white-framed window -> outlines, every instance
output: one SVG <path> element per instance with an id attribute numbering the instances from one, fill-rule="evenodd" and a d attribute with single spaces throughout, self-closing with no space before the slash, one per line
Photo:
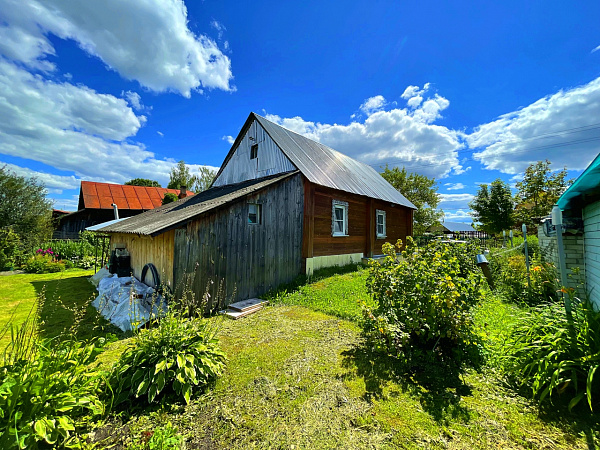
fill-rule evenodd
<path id="1" fill-rule="evenodd" d="M 349 203 L 337 200 L 332 200 L 332 236 L 348 236 L 348 204 Z"/>
<path id="2" fill-rule="evenodd" d="M 385 238 L 386 236 L 386 212 L 382 210 L 376 210 L 376 234 L 377 238 Z"/>
<path id="3" fill-rule="evenodd" d="M 260 224 L 261 222 L 262 205 L 257 203 L 249 203 L 248 206 L 248 223 L 251 224 Z"/>

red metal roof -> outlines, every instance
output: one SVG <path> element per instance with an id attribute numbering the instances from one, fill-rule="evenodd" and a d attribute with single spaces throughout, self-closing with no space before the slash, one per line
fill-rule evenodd
<path id="1" fill-rule="evenodd" d="M 116 204 L 120 210 L 148 210 L 161 206 L 165 193 L 169 192 L 178 195 L 180 191 L 177 189 L 172 189 L 149 187 L 122 185 L 86 181 L 82 181 L 80 195 L 80 209 L 112 209 L 112 203 Z M 187 191 L 187 195 L 193 195 L 193 192 Z"/>

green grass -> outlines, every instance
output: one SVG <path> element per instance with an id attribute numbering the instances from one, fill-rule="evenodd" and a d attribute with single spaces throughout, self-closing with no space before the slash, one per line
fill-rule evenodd
<path id="1" fill-rule="evenodd" d="M 24 321 L 40 296 L 44 297 L 40 311 L 42 322 L 40 332 L 43 337 L 51 338 L 69 330 L 80 311 L 83 315 L 78 328 L 77 334 L 79 338 L 87 339 L 102 333 L 119 331 L 104 320 L 90 304 L 96 294 L 93 286 L 88 280 L 94 271 L 75 269 L 62 272 L 47 274 L 19 274 L 4 276 L 0 276 L 0 333 L 5 330 L 10 321 L 17 326 Z M 6 332 L 0 338 L 0 349 L 5 348 L 10 339 L 10 333 Z"/>
<path id="2" fill-rule="evenodd" d="M 304 276 L 295 284 L 268 294 L 265 297 L 275 304 L 284 305 L 294 305 L 305 306 L 311 309 L 354 321 L 361 317 L 361 302 L 371 303 L 371 300 L 365 285 L 368 271 L 361 266 L 352 265 L 348 266 L 329 268 L 317 271 L 313 277 L 307 280 Z"/>

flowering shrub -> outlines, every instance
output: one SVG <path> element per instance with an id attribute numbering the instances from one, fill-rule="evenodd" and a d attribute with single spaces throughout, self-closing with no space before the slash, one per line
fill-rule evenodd
<path id="1" fill-rule="evenodd" d="M 363 330 L 369 341 L 379 349 L 410 358 L 418 353 L 435 351 L 443 360 L 449 357 L 459 362 L 473 350 L 479 352 L 473 328 L 471 309 L 482 297 L 483 278 L 475 263 L 475 251 L 469 244 L 455 245 L 451 244 L 433 243 L 421 248 L 417 247 L 409 236 L 407 246 L 399 258 L 397 252 L 401 247 L 400 241 L 394 246 L 388 243 L 383 246 L 386 257 L 382 263 L 372 262 L 366 285 L 378 304 L 374 310 L 363 306 Z"/>
<path id="2" fill-rule="evenodd" d="M 49 255 L 53 257 L 54 255 L 54 253 L 51 248 L 45 249 L 45 250 L 41 248 L 36 251 L 36 254 L 43 255 L 41 256 Z"/>
<path id="3" fill-rule="evenodd" d="M 48 254 L 42 254 L 41 252 L 27 260 L 23 267 L 24 270 L 29 273 L 51 273 L 60 272 L 65 270 L 65 264 L 61 261 L 57 261 L 53 260 L 52 256 Z"/>

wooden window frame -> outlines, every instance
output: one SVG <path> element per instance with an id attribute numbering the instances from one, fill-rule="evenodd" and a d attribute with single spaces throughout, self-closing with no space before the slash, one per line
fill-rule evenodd
<path id="1" fill-rule="evenodd" d="M 349 208 L 348 202 L 341 201 L 337 200 L 332 200 L 332 237 L 342 237 L 349 236 L 348 229 L 348 212 Z M 336 231 L 335 226 L 336 222 L 339 222 L 340 220 L 336 218 L 336 210 L 342 210 L 344 215 L 343 216 L 343 232 Z"/>
<path id="2" fill-rule="evenodd" d="M 250 159 L 256 159 L 258 156 L 258 144 L 256 143 L 251 146 L 250 157 Z"/>
<path id="3" fill-rule="evenodd" d="M 262 222 L 262 205 L 259 203 L 248 203 L 248 224 L 251 225 L 260 225 Z M 251 210 L 253 206 L 256 206 L 256 220 L 257 221 L 253 222 L 250 220 Z"/>
<path id="4" fill-rule="evenodd" d="M 376 218 L 375 222 L 376 232 L 376 237 L 379 239 L 383 239 L 387 237 L 387 224 L 386 211 L 380 210 L 376 210 Z M 379 233 L 379 217 L 383 217 L 382 226 L 382 233 Z"/>

